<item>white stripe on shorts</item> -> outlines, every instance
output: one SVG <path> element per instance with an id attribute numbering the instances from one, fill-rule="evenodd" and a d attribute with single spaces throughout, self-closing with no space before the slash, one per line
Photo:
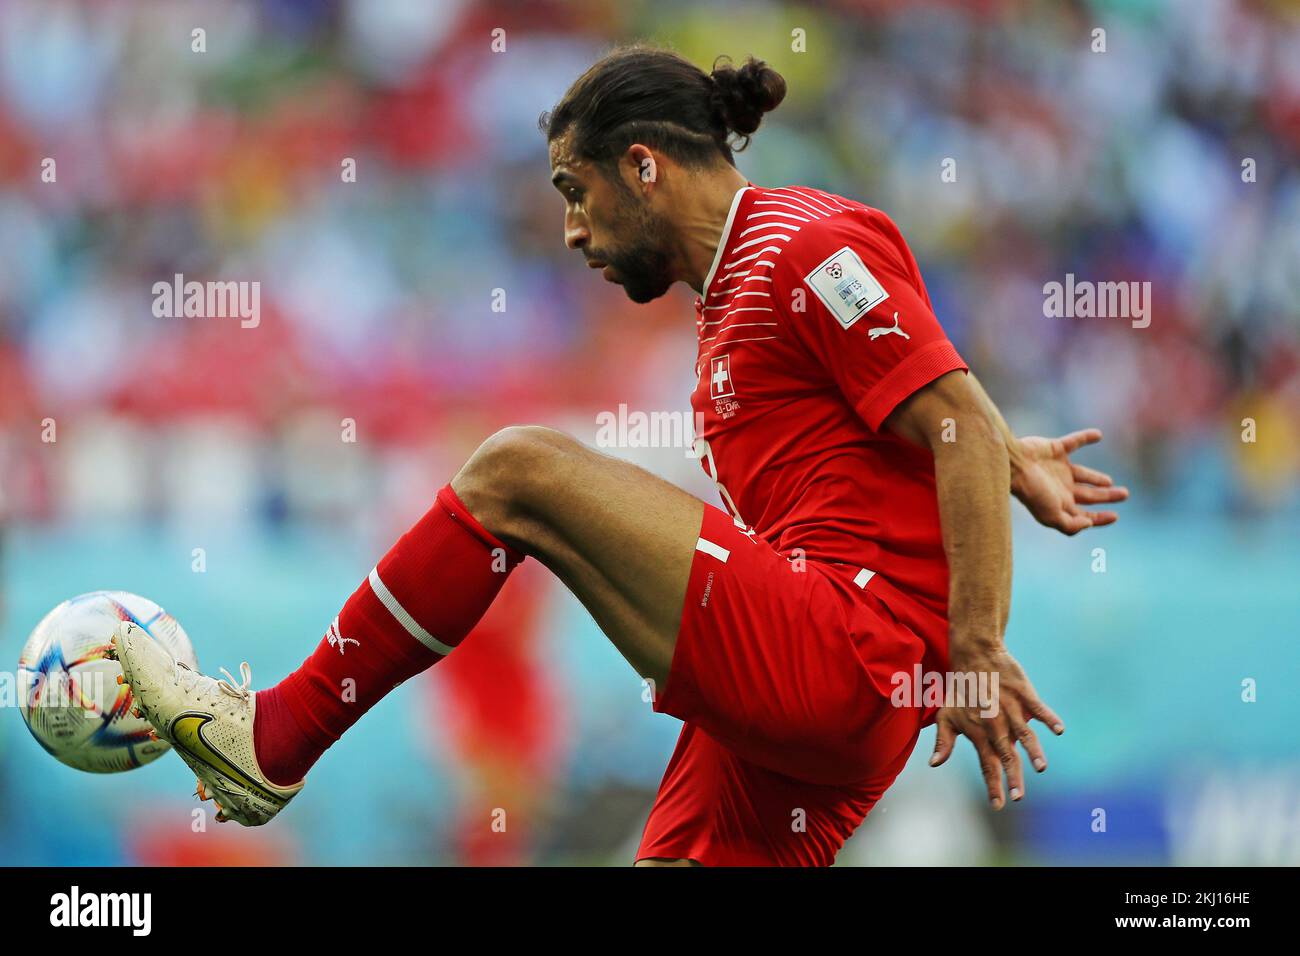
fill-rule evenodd
<path id="1" fill-rule="evenodd" d="M 855 577 L 853 583 L 864 590 L 867 584 L 876 573 L 867 569 L 862 568 Z"/>
<path id="2" fill-rule="evenodd" d="M 375 594 L 398 622 L 407 630 L 410 635 L 434 652 L 448 656 L 454 648 L 439 641 L 419 624 L 401 605 L 380 579 L 376 567 L 370 572 L 369 582 Z"/>
<path id="3" fill-rule="evenodd" d="M 723 562 L 727 561 L 730 555 L 730 551 L 713 542 L 707 540 L 701 537 L 697 541 L 696 550 L 714 557 Z"/>

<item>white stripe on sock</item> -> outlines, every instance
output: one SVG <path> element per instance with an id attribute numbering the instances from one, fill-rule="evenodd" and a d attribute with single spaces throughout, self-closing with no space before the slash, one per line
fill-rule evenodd
<path id="1" fill-rule="evenodd" d="M 700 552 L 708 554 L 723 562 L 727 561 L 730 555 L 730 551 L 713 542 L 707 540 L 701 537 L 697 540 L 696 550 Z"/>
<path id="2" fill-rule="evenodd" d="M 401 605 L 380 579 L 376 567 L 370 572 L 369 582 L 375 594 L 398 622 L 407 630 L 410 635 L 430 649 L 442 655 L 449 655 L 454 648 L 439 641 L 419 624 Z"/>

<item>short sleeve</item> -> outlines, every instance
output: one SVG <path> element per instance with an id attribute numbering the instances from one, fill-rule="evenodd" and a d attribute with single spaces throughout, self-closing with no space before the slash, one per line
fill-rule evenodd
<path id="1" fill-rule="evenodd" d="M 795 336 L 836 382 L 847 400 L 866 424 L 875 432 L 899 403 L 946 372 L 968 368 L 948 338 L 930 307 L 913 260 L 896 231 L 889 232 L 851 216 L 807 229 L 784 250 L 773 272 L 775 296 Z"/>

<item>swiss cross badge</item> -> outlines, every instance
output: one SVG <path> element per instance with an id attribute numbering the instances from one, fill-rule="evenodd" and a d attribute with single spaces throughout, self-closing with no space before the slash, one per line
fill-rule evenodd
<path id="1" fill-rule="evenodd" d="M 734 384 L 731 377 L 729 355 L 711 358 L 710 369 L 710 390 L 711 398 L 717 399 L 735 396 Z"/>

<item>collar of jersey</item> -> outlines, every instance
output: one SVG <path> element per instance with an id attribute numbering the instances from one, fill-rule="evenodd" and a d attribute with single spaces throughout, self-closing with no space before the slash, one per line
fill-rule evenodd
<path id="1" fill-rule="evenodd" d="M 703 289 L 702 301 L 707 301 L 710 294 L 710 288 L 713 280 L 729 241 L 734 222 L 743 197 L 749 190 L 756 188 L 753 183 L 747 182 L 747 186 L 739 188 L 733 198 L 731 206 L 716 250 L 714 259 L 707 274 Z"/>

